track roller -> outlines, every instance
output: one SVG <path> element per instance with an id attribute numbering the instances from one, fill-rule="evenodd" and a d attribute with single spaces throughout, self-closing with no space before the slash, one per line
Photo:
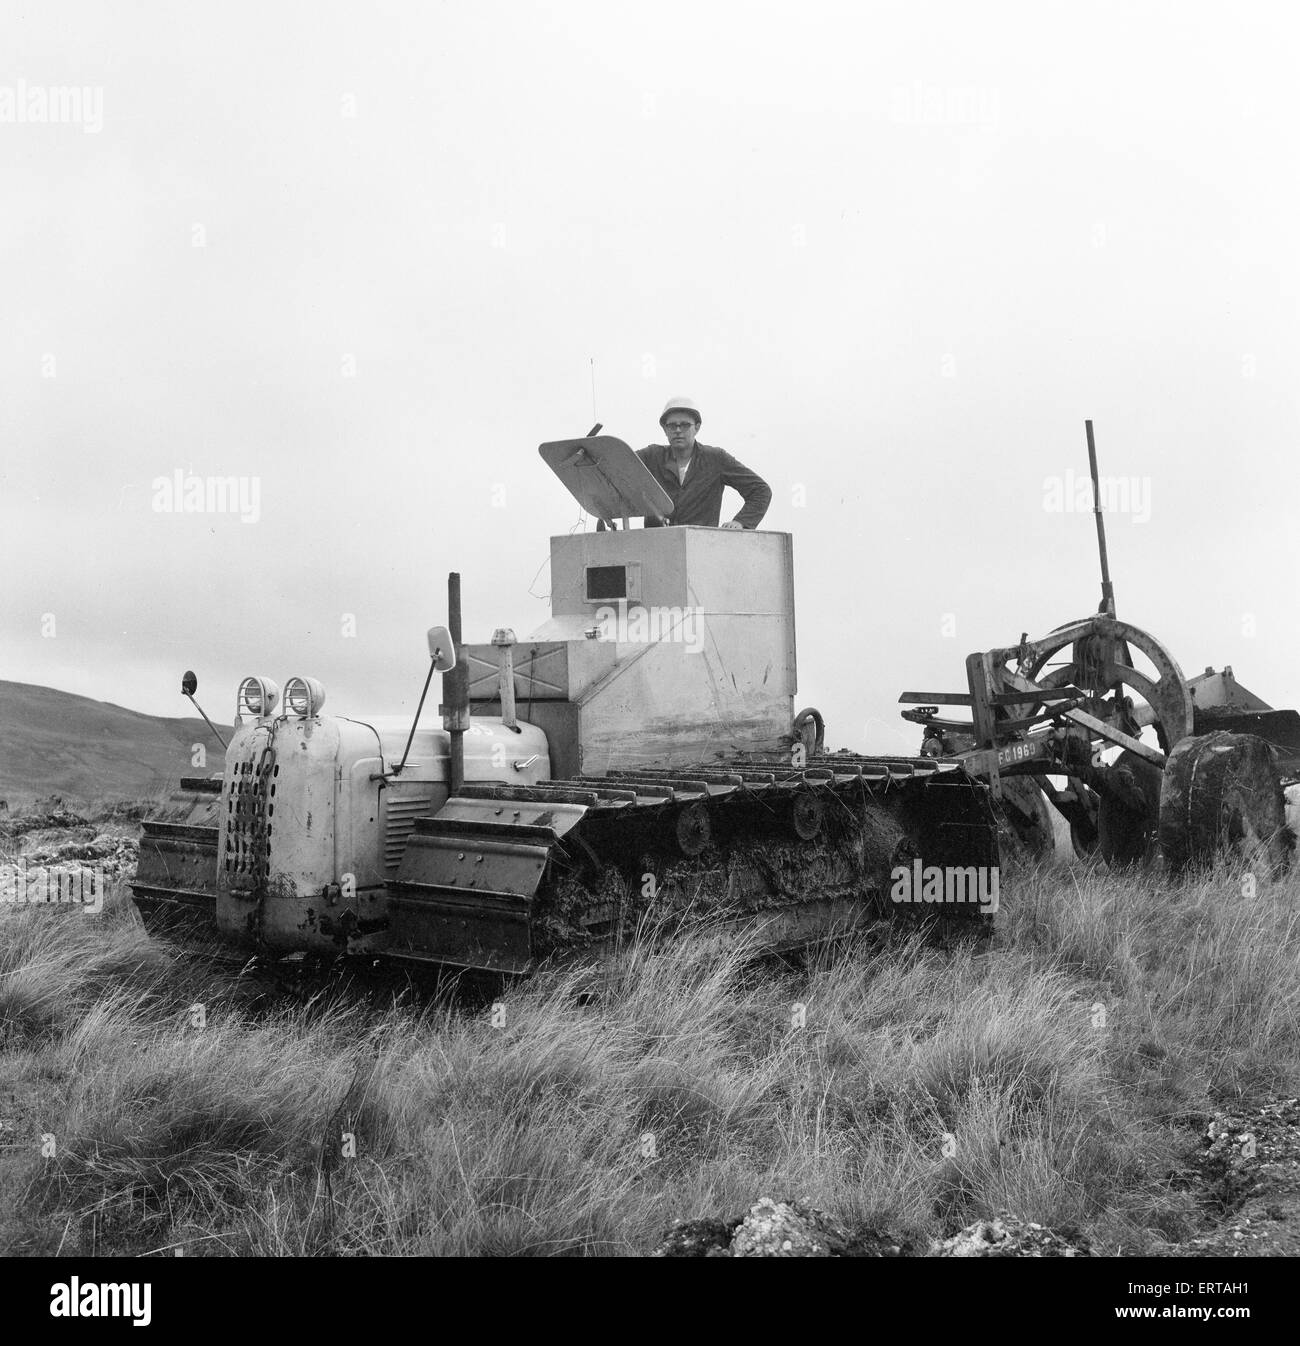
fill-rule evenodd
<path id="1" fill-rule="evenodd" d="M 795 835 L 801 840 L 810 841 L 816 838 L 822 829 L 825 810 L 822 800 L 817 796 L 807 793 L 796 794 L 791 803 L 790 816 L 790 825 Z"/>
<path id="2" fill-rule="evenodd" d="M 684 806 L 678 810 L 673 821 L 673 835 L 676 846 L 684 857 L 693 858 L 699 856 L 707 847 L 712 838 L 712 828 L 707 807 L 703 802 L 696 802 Z"/>

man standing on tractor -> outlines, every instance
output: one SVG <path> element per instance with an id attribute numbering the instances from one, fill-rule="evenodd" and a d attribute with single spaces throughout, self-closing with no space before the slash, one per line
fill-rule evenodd
<path id="1" fill-rule="evenodd" d="M 672 499 L 674 507 L 667 524 L 719 527 L 724 488 L 729 486 L 741 495 L 745 505 L 734 519 L 720 525 L 725 529 L 756 529 L 769 508 L 772 491 L 764 480 L 721 448 L 695 442 L 703 418 L 694 402 L 687 397 L 670 398 L 660 417 L 660 424 L 668 436 L 668 445 L 651 445 L 636 452 Z M 663 526 L 656 520 L 646 518 L 645 527 Z"/>

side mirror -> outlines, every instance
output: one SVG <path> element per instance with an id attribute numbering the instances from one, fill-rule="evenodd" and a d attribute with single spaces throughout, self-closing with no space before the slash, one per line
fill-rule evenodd
<path id="1" fill-rule="evenodd" d="M 457 662 L 454 645 L 449 630 L 444 625 L 428 629 L 427 635 L 428 649 L 436 671 L 444 673 L 453 669 Z"/>
<path id="2" fill-rule="evenodd" d="M 181 687 L 182 695 L 189 697 L 193 696 L 197 689 L 197 679 L 194 671 L 187 671 L 183 674 Z"/>

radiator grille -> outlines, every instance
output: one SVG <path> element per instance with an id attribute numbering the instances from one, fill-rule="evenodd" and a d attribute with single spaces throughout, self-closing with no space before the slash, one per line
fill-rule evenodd
<path id="1" fill-rule="evenodd" d="M 396 871 L 408 840 L 414 829 L 415 819 L 430 813 L 432 802 L 432 789 L 423 790 L 418 793 L 409 793 L 388 787 L 387 796 L 387 808 L 384 844 L 384 861 L 386 870 L 391 874 Z"/>
<path id="2" fill-rule="evenodd" d="M 227 822 L 223 865 L 226 873 L 233 876 L 242 876 L 255 886 L 264 883 L 268 875 L 279 765 L 275 762 L 272 748 L 268 745 L 236 765 L 227 800 Z"/>

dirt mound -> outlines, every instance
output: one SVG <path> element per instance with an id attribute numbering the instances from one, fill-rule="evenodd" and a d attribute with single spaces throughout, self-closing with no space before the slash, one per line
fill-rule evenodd
<path id="1" fill-rule="evenodd" d="M 105 877 L 112 880 L 134 869 L 138 859 L 139 843 L 136 837 L 111 830 L 99 830 L 86 824 L 68 829 L 42 827 L 25 834 L 17 856 L 29 874 L 35 870 L 45 868 L 56 871 L 77 867 L 93 866 L 102 870 Z"/>
<path id="2" fill-rule="evenodd" d="M 676 1222 L 651 1255 L 665 1257 L 706 1257 L 749 1256 L 788 1257 L 889 1257 L 912 1256 L 964 1257 L 1076 1257 L 1092 1255 L 1090 1242 L 1076 1227 L 1055 1230 L 1005 1214 L 971 1224 L 951 1237 L 920 1248 L 900 1234 L 874 1229 L 849 1230 L 823 1211 L 797 1202 L 761 1198 L 739 1220 L 706 1219 Z"/>
<path id="3" fill-rule="evenodd" d="M 1004 1214 L 989 1220 L 976 1221 L 949 1238 L 931 1244 L 930 1255 L 942 1257 L 1075 1257 L 1092 1255 L 1089 1240 L 1073 1227 L 1054 1230 L 1032 1222 L 1024 1222 Z"/>
<path id="4" fill-rule="evenodd" d="M 30 807 L 4 812 L 0 817 L 0 837 L 14 839 L 34 832 L 85 827 L 88 820 L 65 806 L 61 798 L 52 798 L 39 801 Z"/>
<path id="5" fill-rule="evenodd" d="M 852 1233 L 821 1210 L 795 1201 L 778 1201 L 761 1197 L 742 1217 L 732 1220 L 710 1219 L 676 1222 L 651 1255 L 665 1257 L 859 1257 L 912 1255 L 913 1245 L 908 1240 L 875 1230 L 860 1230 Z"/>

